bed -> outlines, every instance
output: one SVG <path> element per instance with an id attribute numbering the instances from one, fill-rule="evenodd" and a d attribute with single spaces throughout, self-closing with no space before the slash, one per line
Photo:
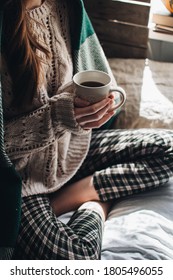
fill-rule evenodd
<path id="1" fill-rule="evenodd" d="M 115 203 L 105 223 L 102 249 L 101 260 L 173 260 L 173 178 L 168 183 L 156 190 L 132 196 Z M 133 59 L 111 58 L 109 62 L 118 84 L 126 90 L 127 94 L 127 100 L 120 113 L 114 123 L 114 128 L 130 129 L 133 128 L 160 128 L 173 129 L 173 97 L 172 93 L 173 83 L 172 77 L 173 69 L 173 64 L 169 63 L 153 61 L 146 59 Z M 65 215 L 61 216 L 62 222 L 67 222 L 71 214 L 70 212 Z"/>

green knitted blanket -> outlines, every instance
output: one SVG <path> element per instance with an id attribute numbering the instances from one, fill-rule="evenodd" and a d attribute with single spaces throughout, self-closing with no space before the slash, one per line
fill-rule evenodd
<path id="1" fill-rule="evenodd" d="M 21 200 L 21 180 L 14 168 L 5 151 L 4 142 L 3 110 L 2 105 L 2 96 L 1 79 L 0 82 L 0 222 L 1 226 L 0 233 L 0 259 L 10 259 L 14 248 L 20 224 Z M 82 0 L 70 0 L 74 9 L 73 26 L 71 29 L 71 33 L 73 54 L 74 72 L 85 70 L 95 69 L 107 72 L 111 72 L 106 58 L 86 12 Z M 0 39 L 2 34 L 3 9 L 0 6 Z M 109 121 L 106 126 L 106 129 L 109 125 Z"/>
<path id="2" fill-rule="evenodd" d="M 71 5 L 73 6 L 74 12 L 72 15 L 72 17 L 74 13 L 75 15 L 72 19 L 73 25 L 71 29 L 71 34 L 73 54 L 74 64 L 74 72 L 85 70 L 93 70 L 91 69 L 98 70 L 107 72 L 111 73 L 108 63 L 102 48 L 99 42 L 92 25 L 85 10 L 83 2 L 80 0 L 73 0 Z"/>

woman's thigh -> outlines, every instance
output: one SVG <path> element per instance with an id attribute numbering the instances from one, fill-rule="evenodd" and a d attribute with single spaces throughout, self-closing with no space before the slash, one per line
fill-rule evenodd
<path id="1" fill-rule="evenodd" d="M 93 174 L 97 171 L 103 170 L 112 166 L 115 166 L 119 164 L 134 163 L 143 160 L 149 162 L 152 158 L 173 159 L 173 131 L 161 129 L 137 129 L 135 130 L 97 130 L 92 133 L 90 148 L 87 156 L 81 167 L 76 174 L 72 180 L 72 181 L 76 181 L 82 178 Z M 166 160 L 167 165 L 168 160 Z"/>

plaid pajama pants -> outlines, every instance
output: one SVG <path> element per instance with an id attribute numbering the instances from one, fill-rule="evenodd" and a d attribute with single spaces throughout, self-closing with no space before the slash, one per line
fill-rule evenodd
<path id="1" fill-rule="evenodd" d="M 86 158 L 81 167 L 69 183 L 71 183 L 89 175 L 93 175 L 95 188 L 99 195 L 101 201 L 106 201 L 120 198 L 158 187 L 166 183 L 173 174 L 173 130 L 147 129 L 139 129 L 137 130 L 109 130 L 101 131 L 97 130 L 93 132 L 90 149 Z M 50 206 L 48 197 L 45 195 L 35 195 L 23 199 L 21 228 L 15 252 L 14 259 L 100 259 L 103 225 L 101 217 L 95 212 L 88 209 L 84 210 L 77 210 L 73 215 L 67 224 L 63 224 L 55 215 Z"/>

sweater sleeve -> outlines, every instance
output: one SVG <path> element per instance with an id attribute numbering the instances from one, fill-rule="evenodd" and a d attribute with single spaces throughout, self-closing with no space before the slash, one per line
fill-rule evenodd
<path id="1" fill-rule="evenodd" d="M 65 131 L 69 131 L 74 134 L 86 134 L 89 132 L 82 129 L 75 120 L 74 111 L 73 95 L 67 92 L 64 92 L 49 99 L 48 103 L 32 112 L 10 120 L 4 122 L 5 128 L 5 144 L 6 152 L 12 160 L 16 159 L 37 151 L 41 150 L 47 146 L 53 143 L 60 138 Z"/>

